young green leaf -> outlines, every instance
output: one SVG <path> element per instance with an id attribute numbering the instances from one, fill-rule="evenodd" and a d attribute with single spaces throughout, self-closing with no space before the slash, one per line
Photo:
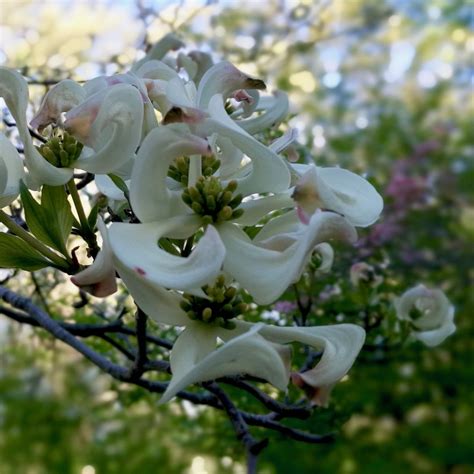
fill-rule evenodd
<path id="1" fill-rule="evenodd" d="M 62 250 L 58 248 L 58 250 L 67 252 L 66 246 L 67 240 L 70 234 L 73 222 L 73 216 L 64 186 L 48 186 L 44 185 L 42 190 L 41 201 L 42 207 L 48 211 L 54 224 L 54 227 L 57 232 L 57 241 L 62 248 Z"/>
<path id="2" fill-rule="evenodd" d="M 20 268 L 24 270 L 34 271 L 43 268 L 53 265 L 52 263 L 24 241 L 18 237 L 10 234 L 0 233 L 0 268 Z"/>
<path id="3" fill-rule="evenodd" d="M 26 221 L 29 229 L 38 239 L 67 256 L 66 242 L 72 227 L 73 217 L 64 187 L 62 186 L 55 187 L 43 186 L 42 196 L 42 200 L 41 204 L 35 200 L 25 185 L 21 182 L 21 197 L 25 212 Z"/>
<path id="4" fill-rule="evenodd" d="M 123 193 L 127 200 L 129 200 L 129 190 L 124 180 L 120 177 L 114 174 L 111 173 L 107 175 L 113 182 Z"/>

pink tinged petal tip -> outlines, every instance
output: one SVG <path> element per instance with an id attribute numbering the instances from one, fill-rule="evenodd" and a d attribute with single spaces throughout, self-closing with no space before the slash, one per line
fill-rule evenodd
<path id="1" fill-rule="evenodd" d="M 313 407 L 314 406 L 327 407 L 329 403 L 329 398 L 333 385 L 329 386 L 314 387 L 306 382 L 299 372 L 293 372 L 290 377 L 291 381 L 294 385 L 302 390 Z"/>
<path id="2" fill-rule="evenodd" d="M 308 225 L 310 221 L 310 216 L 305 212 L 301 206 L 297 206 L 296 211 L 299 219 L 303 224 Z"/>
<path id="3" fill-rule="evenodd" d="M 240 102 L 245 102 L 251 105 L 254 101 L 253 97 L 247 93 L 244 89 L 240 89 L 242 90 L 237 90 L 233 95 L 232 97 L 236 100 Z"/>
<path id="4" fill-rule="evenodd" d="M 145 276 L 146 275 L 146 271 L 143 269 L 139 267 L 134 268 L 135 272 L 141 276 Z"/>

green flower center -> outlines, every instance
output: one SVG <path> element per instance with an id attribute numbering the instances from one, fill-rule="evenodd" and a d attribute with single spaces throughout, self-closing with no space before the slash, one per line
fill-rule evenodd
<path id="1" fill-rule="evenodd" d="M 44 144 L 37 148 L 40 154 L 50 163 L 54 166 L 60 168 L 64 168 L 71 167 L 74 162 L 78 159 L 84 146 L 79 142 L 70 134 L 64 131 L 61 135 L 56 135 L 51 138 Z"/>
<path id="2" fill-rule="evenodd" d="M 213 176 L 201 176 L 194 187 L 188 187 L 183 191 L 182 198 L 185 203 L 197 214 L 203 217 L 204 224 L 218 223 L 235 219 L 240 218 L 245 210 L 236 208 L 241 204 L 243 196 L 240 194 L 234 195 L 237 188 L 237 181 L 230 181 L 224 189 L 219 179 Z"/>
<path id="3" fill-rule="evenodd" d="M 247 309 L 247 306 L 238 294 L 235 287 L 225 285 L 225 277 L 222 275 L 217 278 L 214 286 L 207 285 L 202 289 L 210 299 L 202 298 L 184 293 L 184 299 L 181 303 L 181 307 L 186 313 L 188 317 L 192 320 L 219 326 L 226 329 L 234 329 L 235 323 L 230 320 L 244 313 Z"/>
<path id="4" fill-rule="evenodd" d="M 190 157 L 178 157 L 175 161 L 169 168 L 168 172 L 168 176 L 185 186 L 189 185 L 188 184 L 190 163 Z M 219 169 L 221 162 L 213 156 L 203 156 L 201 159 L 201 171 L 202 175 L 206 177 L 211 176 Z"/>

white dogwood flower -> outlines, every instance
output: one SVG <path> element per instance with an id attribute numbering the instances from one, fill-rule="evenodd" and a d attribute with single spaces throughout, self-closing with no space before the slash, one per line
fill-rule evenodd
<path id="1" fill-rule="evenodd" d="M 345 169 L 333 167 L 324 168 L 313 165 L 299 165 L 295 167 L 300 173 L 300 177 L 295 187 L 293 196 L 298 206 L 300 219 L 304 222 L 308 221 L 310 216 L 318 209 L 324 209 L 333 211 L 343 216 L 354 225 L 360 227 L 365 227 L 370 225 L 378 219 L 383 209 L 383 202 L 382 198 L 372 185 L 365 179 Z"/>
<path id="2" fill-rule="evenodd" d="M 227 375 L 249 374 L 263 379 L 282 390 L 286 388 L 290 375 L 290 343 L 297 342 L 308 345 L 324 353 L 316 366 L 302 373 L 292 375 L 325 395 L 313 398 L 314 403 L 325 405 L 331 388 L 349 371 L 365 340 L 365 331 L 358 326 L 350 324 L 313 327 L 282 327 L 247 323 L 236 319 L 232 328 L 226 328 L 211 321 L 190 320 L 183 308 L 183 296 L 178 293 L 167 290 L 125 266 L 118 260 L 117 265 L 118 271 L 138 306 L 150 317 L 158 323 L 185 327 L 178 337 L 173 347 L 170 359 L 171 363 L 172 379 L 161 400 L 163 404 L 188 385 L 213 379 Z M 212 301 L 197 299 L 207 305 L 212 306 Z M 218 348 L 218 340 L 224 341 L 223 345 Z"/>
<path id="3" fill-rule="evenodd" d="M 456 328 L 454 321 L 454 308 L 450 303 L 445 294 L 440 289 L 429 289 L 421 284 L 408 290 L 394 301 L 397 316 L 400 320 L 409 321 L 413 330 L 414 337 L 430 347 L 437 346 L 449 336 L 455 332 Z"/>

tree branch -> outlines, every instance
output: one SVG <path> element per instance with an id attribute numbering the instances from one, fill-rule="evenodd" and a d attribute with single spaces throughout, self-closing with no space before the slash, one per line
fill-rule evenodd
<path id="1" fill-rule="evenodd" d="M 57 321 L 32 302 L 29 298 L 23 297 L 0 285 L 0 298 L 16 309 L 0 306 L 0 313 L 19 323 L 42 328 L 80 353 L 87 359 L 117 380 L 138 386 L 152 393 L 163 393 L 168 386 L 167 382 L 152 381 L 142 377 L 144 373 L 152 370 L 166 373 L 170 372 L 169 362 L 163 360 L 149 361 L 146 357 L 146 341 L 169 350 L 173 344 L 169 341 L 146 333 L 146 318 L 137 313 L 137 326 L 135 330 L 126 326 L 120 321 L 104 324 L 76 324 Z M 214 380 L 201 385 L 210 393 L 178 392 L 177 397 L 195 404 L 226 411 L 236 431 L 238 438 L 242 440 L 247 448 L 249 473 L 256 473 L 257 454 L 265 447 L 267 441 L 256 441 L 249 432 L 248 426 L 255 426 L 275 431 L 295 440 L 310 443 L 329 443 L 334 439 L 334 434 L 318 435 L 283 425 L 277 421 L 283 417 L 288 417 L 304 419 L 310 415 L 309 408 L 283 404 L 273 399 L 240 377 L 226 377 L 217 380 L 247 391 L 272 412 L 264 416 L 239 410 Z M 134 365 L 131 369 L 112 362 L 76 338 L 96 336 L 105 340 L 129 359 L 134 361 Z M 112 334 L 127 336 L 135 336 L 137 340 L 137 353 L 131 352 L 110 336 Z M 136 366 L 140 367 L 140 375 L 132 369 Z"/>

